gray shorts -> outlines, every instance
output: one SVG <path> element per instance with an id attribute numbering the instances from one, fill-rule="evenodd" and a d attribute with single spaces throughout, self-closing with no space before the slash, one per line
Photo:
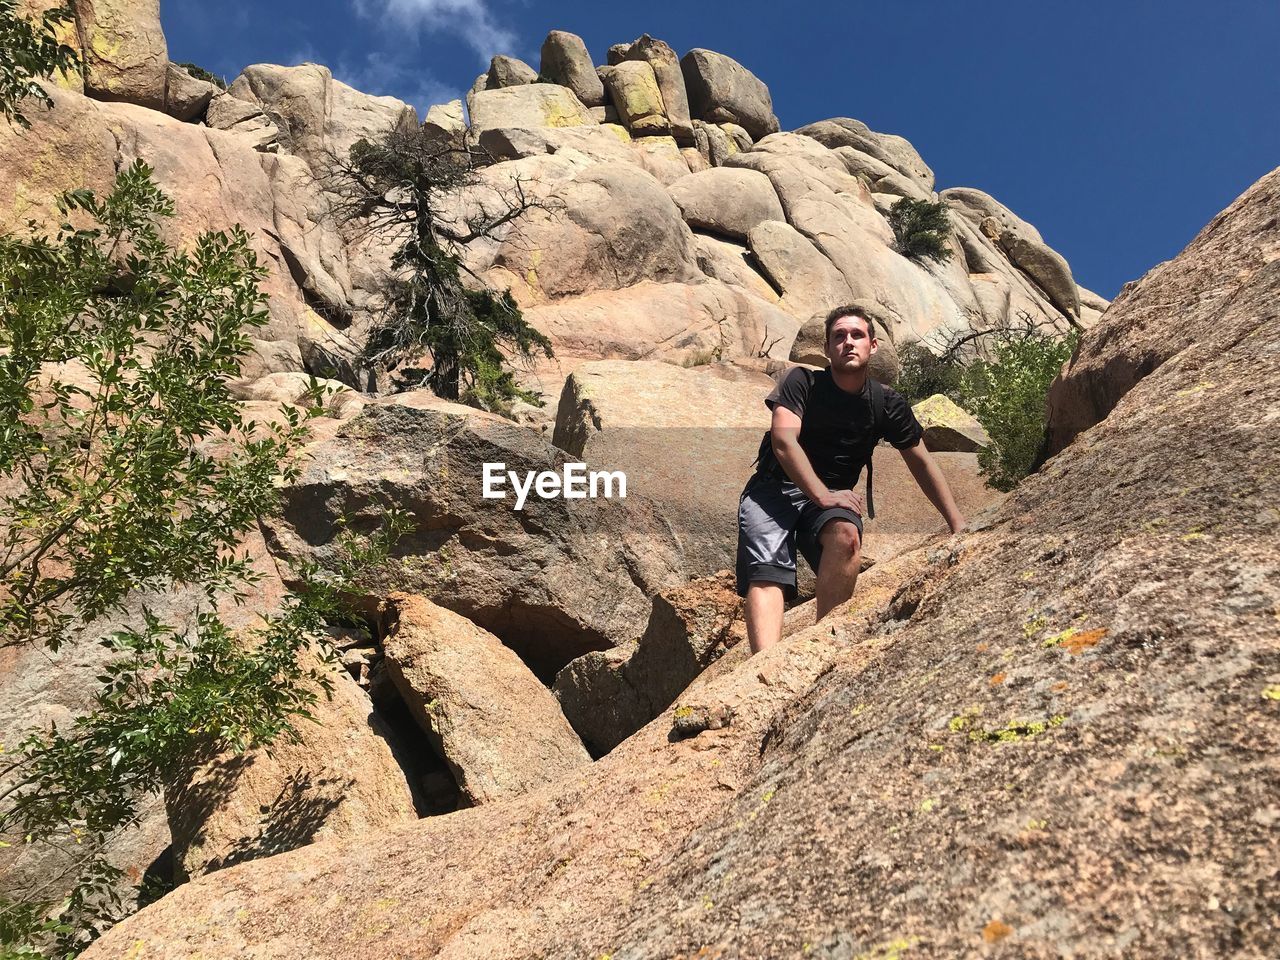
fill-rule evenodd
<path id="1" fill-rule="evenodd" d="M 862 518 L 854 511 L 841 507 L 823 509 L 807 498 L 793 482 L 755 473 L 748 482 L 740 498 L 736 568 L 737 593 L 744 597 L 751 582 L 762 581 L 781 584 L 788 602 L 796 596 L 796 545 L 810 565 L 817 572 L 821 556 L 820 531 L 829 520 L 838 519 L 851 521 L 862 535 Z"/>

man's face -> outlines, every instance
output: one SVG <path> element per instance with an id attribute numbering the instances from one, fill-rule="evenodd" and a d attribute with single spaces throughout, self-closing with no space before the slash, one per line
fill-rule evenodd
<path id="1" fill-rule="evenodd" d="M 833 372 L 856 372 L 866 368 L 872 355 L 877 351 L 878 341 L 869 335 L 866 322 L 862 317 L 846 316 L 836 320 L 830 329 L 827 339 L 826 350 Z"/>

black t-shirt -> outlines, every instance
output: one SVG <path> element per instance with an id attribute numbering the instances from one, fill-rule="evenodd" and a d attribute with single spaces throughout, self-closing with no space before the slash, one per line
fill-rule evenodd
<path id="1" fill-rule="evenodd" d="M 877 439 L 886 439 L 897 449 L 910 448 L 920 441 L 923 431 L 905 397 L 888 387 L 884 387 L 884 431 L 882 437 L 874 437 L 875 427 L 871 405 L 869 381 L 859 394 L 848 393 L 836 384 L 829 368 L 819 371 L 796 367 L 789 371 L 764 401 L 771 410 L 779 404 L 802 418 L 799 441 L 818 477 L 832 489 L 852 488 L 856 483 Z"/>

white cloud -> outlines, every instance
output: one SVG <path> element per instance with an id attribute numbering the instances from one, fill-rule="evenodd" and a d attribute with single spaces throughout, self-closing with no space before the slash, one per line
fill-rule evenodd
<path id="1" fill-rule="evenodd" d="M 496 22 L 486 0 L 352 0 L 358 14 L 372 19 L 387 22 L 397 27 L 456 34 L 462 37 L 484 61 L 497 54 L 514 52 L 518 39 L 511 30 Z"/>

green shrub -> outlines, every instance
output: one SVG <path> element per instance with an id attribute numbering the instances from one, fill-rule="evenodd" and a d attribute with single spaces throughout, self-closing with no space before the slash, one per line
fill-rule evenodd
<path id="1" fill-rule="evenodd" d="M 964 368 L 958 398 L 960 404 L 980 421 L 992 440 L 992 445 L 979 452 L 979 466 L 991 485 L 1007 492 L 1030 472 L 1043 437 L 1046 424 L 1046 400 L 1049 387 L 1063 365 L 1070 357 L 1078 340 L 1078 332 L 1063 339 L 1034 331 L 1025 331 L 1018 335 L 1002 338 L 989 349 L 989 359 L 975 359 Z"/>
<path id="2" fill-rule="evenodd" d="M 69 956 L 120 916 L 119 872 L 104 855 L 110 841 L 137 820 L 141 806 L 168 774 L 198 749 L 238 750 L 296 734 L 293 724 L 330 682 L 306 651 L 335 616 L 357 570 L 380 559 L 382 544 L 350 541 L 347 565 L 323 578 L 313 567 L 301 570 L 299 589 L 247 636 L 237 636 L 216 615 L 217 601 L 243 603 L 256 576 L 240 542 L 278 502 L 278 480 L 297 475 L 288 457 L 306 437 L 306 414 L 287 407 L 278 426 L 248 423 L 227 387 L 251 345 L 250 333 L 269 317 L 259 285 L 265 274 L 243 229 L 201 234 L 183 251 L 164 243 L 155 223 L 174 212 L 143 162 L 121 170 L 111 194 L 101 199 L 86 189 L 69 192 L 59 202 L 64 221 L 52 237 L 32 223 L 22 235 L 0 235 L 0 645 L 57 649 L 73 626 L 116 615 L 136 592 L 192 588 L 203 599 L 189 627 L 166 624 L 147 611 L 136 628 L 113 631 L 99 640 L 112 653 L 89 711 L 75 719 L 7 745 L 0 775 L 0 844 L 47 863 L 48 873 L 27 889 L 6 884 L 0 900 L 0 956 Z"/>
<path id="3" fill-rule="evenodd" d="M 37 81 L 56 72 L 67 75 L 78 70 L 79 62 L 75 50 L 59 41 L 57 36 L 60 25 L 71 22 L 74 16 L 64 6 L 45 11 L 38 22 L 30 22 L 17 14 L 17 0 L 0 0 L 0 117 L 25 128 L 29 122 L 17 105 L 26 97 L 48 107 L 52 102 Z"/>
<path id="4" fill-rule="evenodd" d="M 953 253 L 948 243 L 951 229 L 948 211 L 944 203 L 905 198 L 895 203 L 890 212 L 888 219 L 895 236 L 899 252 L 913 259 L 929 259 L 939 262 L 948 261 Z"/>

